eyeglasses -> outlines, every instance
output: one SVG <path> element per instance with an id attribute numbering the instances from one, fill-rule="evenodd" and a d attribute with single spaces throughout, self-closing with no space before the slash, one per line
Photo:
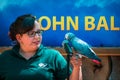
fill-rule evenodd
<path id="1" fill-rule="evenodd" d="M 40 36 L 41 36 L 43 32 L 43 30 L 40 30 L 36 31 L 31 31 L 27 32 L 27 33 L 29 37 L 34 37 L 37 33 L 39 37 Z"/>

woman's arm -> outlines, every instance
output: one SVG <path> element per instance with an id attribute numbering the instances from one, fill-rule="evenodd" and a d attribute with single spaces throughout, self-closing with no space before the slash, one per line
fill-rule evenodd
<path id="1" fill-rule="evenodd" d="M 82 58 L 76 58 L 76 56 L 72 56 L 70 60 L 71 64 L 72 64 L 73 68 L 72 74 L 70 76 L 70 80 L 82 80 L 82 67 L 81 69 L 82 63 Z"/>

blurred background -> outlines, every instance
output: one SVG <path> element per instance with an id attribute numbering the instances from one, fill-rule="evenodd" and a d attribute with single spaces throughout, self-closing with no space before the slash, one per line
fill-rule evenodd
<path id="1" fill-rule="evenodd" d="M 35 15 L 37 18 L 38 19 L 42 16 L 47 16 L 49 17 L 51 21 L 51 25 L 50 29 L 45 31 L 43 34 L 43 42 L 42 42 L 44 45 L 53 47 L 58 46 L 62 46 L 62 42 L 64 39 L 64 35 L 68 32 L 72 32 L 78 37 L 90 44 L 91 46 L 96 47 L 120 47 L 120 30 L 116 31 L 107 30 L 109 31 L 107 31 L 103 28 L 99 29 L 101 30 L 99 31 L 96 30 L 100 17 L 101 16 L 105 16 L 106 21 L 109 29 L 110 29 L 111 26 L 109 25 L 111 24 L 110 17 L 113 16 L 114 16 L 115 19 L 114 20 L 115 27 L 119 27 L 120 29 L 120 0 L 0 0 L 0 46 L 10 46 L 14 43 L 9 39 L 8 34 L 8 32 L 10 24 L 19 16 L 25 14 L 30 14 L 28 13 Z M 65 30 L 61 30 L 59 25 L 55 31 L 53 31 L 52 26 L 53 26 L 52 21 L 52 17 L 56 15 L 57 21 L 60 21 L 61 16 L 64 16 L 65 18 L 64 22 L 66 22 L 66 18 L 67 16 L 71 16 L 74 22 L 75 15 L 76 16 L 78 16 L 79 25 L 79 29 L 78 30 L 74 30 L 72 26 L 71 26 L 70 30 L 66 30 L 66 24 L 65 26 L 64 24 Z M 87 16 L 93 16 L 95 20 L 95 23 L 96 27 L 94 30 L 88 31 L 85 30 L 85 23 L 84 18 Z M 43 20 L 42 25 L 45 26 L 47 25 L 46 21 L 44 21 Z"/>

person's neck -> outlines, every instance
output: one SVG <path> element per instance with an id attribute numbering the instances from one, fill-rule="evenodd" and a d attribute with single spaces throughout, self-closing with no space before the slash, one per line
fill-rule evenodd
<path id="1" fill-rule="evenodd" d="M 19 50 L 20 55 L 24 57 L 24 58 L 28 60 L 29 59 L 33 56 L 34 56 L 36 51 L 30 51 L 23 49 L 20 48 L 20 52 Z"/>

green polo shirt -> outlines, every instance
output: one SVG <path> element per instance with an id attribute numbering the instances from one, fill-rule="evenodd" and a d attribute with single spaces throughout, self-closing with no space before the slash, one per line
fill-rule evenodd
<path id="1" fill-rule="evenodd" d="M 15 46 L 10 50 L 8 50 L 4 52 L 0 55 L 0 80 L 65 80 L 65 79 L 67 76 L 67 63 L 63 56 L 56 50 L 45 47 L 42 44 L 37 51 L 35 55 L 28 60 L 27 60 L 19 54 L 19 46 Z M 71 74 L 71 71 L 70 72 Z"/>

